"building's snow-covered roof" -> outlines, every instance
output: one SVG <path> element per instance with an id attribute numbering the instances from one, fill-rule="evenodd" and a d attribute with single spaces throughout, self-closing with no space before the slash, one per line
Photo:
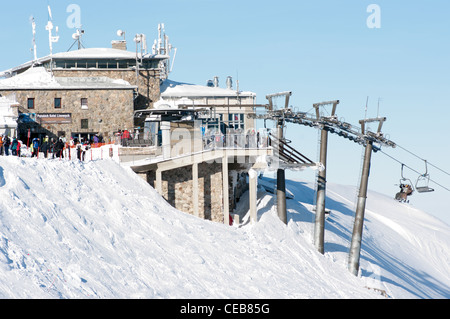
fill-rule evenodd
<path id="1" fill-rule="evenodd" d="M 0 89 L 6 90 L 10 89 L 23 88 L 48 88 L 61 87 L 55 79 L 55 78 L 42 67 L 38 67 L 34 68 L 31 68 L 24 72 L 13 77 L 0 80 Z"/>
<path id="2" fill-rule="evenodd" d="M 228 98 L 232 99 L 245 98 L 255 98 L 257 94 L 247 91 L 237 91 L 232 89 L 226 88 L 205 86 L 173 81 L 173 80 L 165 79 L 160 86 L 160 100 L 154 103 L 154 108 L 177 108 L 181 105 L 197 105 L 205 103 L 203 99 L 218 98 Z"/>
<path id="3" fill-rule="evenodd" d="M 123 50 L 111 48 L 86 48 L 88 49 L 83 49 L 65 52 L 57 53 L 53 55 L 53 59 L 96 59 L 100 58 L 105 59 L 136 59 L 136 52 L 134 52 Z M 165 55 L 144 55 L 143 58 L 165 59 L 170 57 Z M 139 59 L 140 57 L 140 53 L 138 53 Z"/>
<path id="4" fill-rule="evenodd" d="M 239 95 L 241 97 L 254 97 L 257 95 L 255 93 L 247 91 L 241 91 L 237 92 L 236 90 L 226 88 L 214 87 L 178 82 L 170 80 L 165 80 L 161 85 L 160 89 L 161 93 L 161 98 L 170 98 L 172 99 L 177 98 L 202 97 L 231 97 L 235 98 Z"/>
<path id="5" fill-rule="evenodd" d="M 65 52 L 56 53 L 51 56 L 47 56 L 40 58 L 36 61 L 29 61 L 23 64 L 5 71 L 0 72 L 0 74 L 12 73 L 25 68 L 28 68 L 35 64 L 39 65 L 45 63 L 51 59 L 64 59 L 69 60 L 92 59 L 104 59 L 123 60 L 136 59 L 136 52 L 129 51 L 111 48 L 86 48 L 88 49 L 83 49 Z M 167 59 L 171 58 L 167 55 L 163 55 L 145 54 L 143 56 L 144 59 L 155 59 L 159 60 L 163 59 Z M 138 54 L 138 58 L 142 57 L 141 56 L 140 51 Z"/>
<path id="6" fill-rule="evenodd" d="M 13 77 L 0 80 L 0 90 L 38 89 L 77 89 L 75 88 L 84 89 L 131 89 L 136 88 L 123 80 L 117 80 L 104 77 L 55 77 L 43 67 L 33 67 L 20 74 L 13 76 Z"/>

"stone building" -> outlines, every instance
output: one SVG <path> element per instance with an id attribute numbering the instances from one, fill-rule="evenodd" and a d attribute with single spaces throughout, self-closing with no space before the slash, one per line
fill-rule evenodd
<path id="1" fill-rule="evenodd" d="M 164 72 L 164 62 L 170 57 L 163 54 L 143 54 L 127 51 L 122 49 L 106 48 L 83 49 L 55 54 L 11 68 L 2 74 L 7 77 L 0 80 L 0 95 L 14 95 L 19 105 L 19 118 L 18 137 L 23 139 L 30 130 L 32 137 L 45 135 L 89 138 L 96 134 L 102 135 L 106 140 L 110 140 L 119 129 L 133 130 L 135 126 L 143 125 L 133 117 L 136 110 L 152 108 L 154 101 L 158 101 L 160 93 L 159 89 L 161 77 Z"/>
<path id="2" fill-rule="evenodd" d="M 256 220 L 257 170 L 268 169 L 268 162 L 257 160 L 274 156 L 274 149 L 268 145 L 266 131 L 256 131 L 254 118 L 248 116 L 264 105 L 256 105 L 256 94 L 239 90 L 239 83 L 233 90 L 232 77 L 227 77 L 225 87 L 220 87 L 218 77 L 204 85 L 196 85 L 169 80 L 169 46 L 160 29 L 160 39 L 163 46 L 154 47 L 151 54 L 127 51 L 125 41 L 112 41 L 112 48 L 83 49 L 55 54 L 12 68 L 0 74 L 0 95 L 13 97 L 18 118 L 17 135 L 22 141 L 43 136 L 90 139 L 95 134 L 102 136 L 106 142 L 112 141 L 118 130 L 127 130 L 140 133 L 138 139 L 131 141 L 119 148 L 121 164 L 129 166 L 155 188 L 171 205 L 184 212 L 212 221 L 228 223 L 229 217 L 244 191 L 249 190 L 249 203 L 252 220 Z"/>

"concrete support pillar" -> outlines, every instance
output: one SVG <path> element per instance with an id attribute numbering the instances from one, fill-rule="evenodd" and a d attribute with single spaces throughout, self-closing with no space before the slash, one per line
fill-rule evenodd
<path id="1" fill-rule="evenodd" d="M 318 173 L 317 187 L 316 208 L 315 224 L 314 235 L 314 243 L 317 250 L 322 254 L 324 254 L 324 248 L 325 226 L 325 210 L 326 188 L 326 176 L 327 154 L 328 132 L 324 129 L 322 129 L 321 134 L 320 157 L 320 162 L 324 165 L 324 169 Z"/>
<path id="2" fill-rule="evenodd" d="M 278 167 L 277 174 L 277 209 L 278 215 L 280 219 L 283 223 L 287 224 L 286 198 L 285 170 Z M 277 124 L 277 133 L 279 141 L 279 152 L 283 154 L 283 148 L 282 144 L 283 138 L 283 120 L 279 120 Z"/>
<path id="3" fill-rule="evenodd" d="M 170 122 L 164 121 L 162 121 L 161 124 L 162 144 L 162 150 L 163 158 L 166 159 L 170 158 L 171 154 L 171 147 L 170 126 Z"/>
<path id="4" fill-rule="evenodd" d="M 250 220 L 252 223 L 257 222 L 257 173 L 254 169 L 250 169 L 248 175 L 249 173 L 249 196 L 250 216 Z"/>
<path id="5" fill-rule="evenodd" d="M 156 183 L 155 187 L 157 192 L 162 196 L 163 196 L 162 191 L 162 171 L 159 169 L 157 169 L 155 173 L 156 177 Z"/>
<path id="6" fill-rule="evenodd" d="M 359 271 L 361 246 L 363 230 L 364 219 L 367 194 L 368 182 L 370 170 L 370 166 L 372 150 L 373 146 L 371 141 L 366 144 L 365 153 L 363 167 L 360 186 L 355 215 L 354 225 L 349 254 L 349 258 L 348 265 L 349 270 L 353 275 L 357 276 Z"/>
<path id="7" fill-rule="evenodd" d="M 223 198 L 224 220 L 224 224 L 228 225 L 229 223 L 229 211 L 230 207 L 229 200 L 229 179 L 228 164 L 228 160 L 227 153 L 225 150 L 225 153 L 222 159 L 222 169 L 223 191 Z"/>
<path id="8" fill-rule="evenodd" d="M 285 174 L 285 170 L 283 169 L 278 169 L 277 172 L 277 209 L 278 215 L 280 219 L 283 223 L 287 224 L 287 220 L 286 199 L 286 191 Z"/>
<path id="9" fill-rule="evenodd" d="M 193 207 L 195 217 L 199 217 L 199 192 L 198 173 L 198 163 L 194 163 L 192 166 L 192 188 L 193 192 L 192 197 Z"/>

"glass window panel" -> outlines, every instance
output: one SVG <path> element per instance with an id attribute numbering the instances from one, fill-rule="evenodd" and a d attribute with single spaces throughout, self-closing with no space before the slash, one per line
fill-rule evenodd
<path id="1" fill-rule="evenodd" d="M 71 60 L 67 60 L 66 63 L 66 68 L 75 68 L 76 64 L 76 62 Z"/>
<path id="2" fill-rule="evenodd" d="M 35 107 L 35 99 L 33 98 L 28 98 L 27 103 L 28 110 L 29 109 L 34 109 Z"/>
<path id="3" fill-rule="evenodd" d="M 61 106 L 61 98 L 55 98 L 54 101 L 54 107 L 57 108 L 61 108 L 62 104 Z"/>
<path id="4" fill-rule="evenodd" d="M 89 123 L 88 119 L 81 119 L 81 129 L 87 129 L 89 128 L 89 124 L 87 123 Z"/>
<path id="5" fill-rule="evenodd" d="M 98 68 L 103 68 L 101 69 L 108 68 L 108 66 L 107 61 L 103 60 L 104 61 L 98 61 Z"/>
<path id="6" fill-rule="evenodd" d="M 87 63 L 87 68 L 97 68 L 97 61 L 93 60 L 88 60 Z"/>
<path id="7" fill-rule="evenodd" d="M 120 69 L 124 69 L 128 68 L 128 64 L 127 61 L 120 61 L 118 62 L 119 66 Z"/>
<path id="8" fill-rule="evenodd" d="M 87 109 L 88 107 L 88 99 L 86 98 L 82 98 L 81 101 L 81 108 L 83 109 Z"/>
<path id="9" fill-rule="evenodd" d="M 117 69 L 117 61 L 108 61 L 108 68 L 111 69 Z"/>

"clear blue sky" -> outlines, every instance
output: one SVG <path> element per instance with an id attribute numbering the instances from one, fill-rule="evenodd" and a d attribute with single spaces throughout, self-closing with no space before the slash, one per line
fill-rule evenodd
<path id="1" fill-rule="evenodd" d="M 292 91 L 291 105 L 302 111 L 310 111 L 314 102 L 339 99 L 338 116 L 355 125 L 365 116 L 366 99 L 369 95 L 368 117 L 387 116 L 383 132 L 398 144 L 446 171 L 450 171 L 447 127 L 449 118 L 450 50 L 450 2 L 446 0 L 417 1 L 347 0 L 290 1 L 180 0 L 151 1 L 145 0 L 110 1 L 23 0 L 3 3 L 0 15 L 0 38 L 1 48 L 0 71 L 30 60 L 32 56 L 30 51 L 32 38 L 30 17 L 34 15 L 37 25 L 37 56 L 48 55 L 47 4 L 51 5 L 55 25 L 59 26 L 61 39 L 54 47 L 54 52 L 67 51 L 73 42 L 71 35 L 75 31 L 67 26 L 67 6 L 73 3 L 81 7 L 81 22 L 86 32 L 84 43 L 86 47 L 109 47 L 111 40 L 117 39 L 116 30 L 126 30 L 129 50 L 135 50 L 132 38 L 137 33 L 146 33 L 150 47 L 157 34 L 157 24 L 163 22 L 172 43 L 178 50 L 173 72 L 170 79 L 203 85 L 216 74 L 224 86 L 227 75 L 239 80 L 241 89 L 258 93 L 258 103 L 266 103 L 265 94 L 283 91 Z M 362 147 L 331 134 L 329 144 L 328 169 L 328 182 L 352 185 L 358 185 L 361 168 Z M 392 196 L 397 192 L 401 165 L 381 153 L 373 154 L 369 188 Z M 432 194 L 415 194 L 410 199 L 412 204 L 433 214 L 450 224 L 450 211 L 446 200 L 450 192 L 435 184 L 431 184 L 437 191 Z M 317 130 L 292 124 L 287 126 L 286 135 L 293 141 L 293 145 L 311 158 L 317 160 Z M 424 171 L 424 162 L 401 149 L 382 148 L 385 152 L 418 171 Z M 368 28 L 366 21 L 370 14 L 366 8 L 371 4 L 377 4 L 381 10 L 381 28 Z M 450 189 L 450 177 L 430 166 L 431 178 Z M 314 172 L 306 172 L 287 175 L 313 181 Z M 405 175 L 414 181 L 418 175 L 405 168 Z"/>

